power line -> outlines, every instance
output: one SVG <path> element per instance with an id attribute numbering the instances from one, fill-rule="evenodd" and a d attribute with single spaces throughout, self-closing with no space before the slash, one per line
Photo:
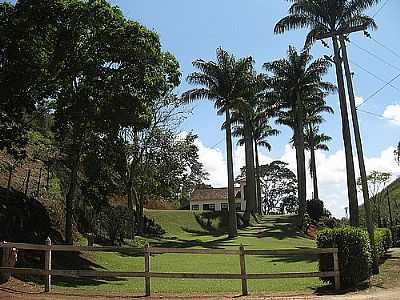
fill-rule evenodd
<path id="1" fill-rule="evenodd" d="M 400 54 L 397 53 L 397 52 L 390 48 L 386 46 L 382 43 L 377 40 L 371 36 L 369 36 L 369 38 L 382 47 L 393 54 L 395 56 L 398 58 L 400 58 Z"/>
<path id="2" fill-rule="evenodd" d="M 384 83 L 388 83 L 389 86 L 396 90 L 400 92 L 400 88 L 397 87 L 390 83 L 389 83 L 384 79 L 383 79 L 367 69 L 359 64 L 352 60 L 350 60 L 351 64 L 359 68 L 365 72 Z"/>
<path id="3" fill-rule="evenodd" d="M 353 41 L 350 42 L 350 43 L 358 48 L 363 51 L 367 53 L 377 59 L 389 66 L 399 71 L 400 71 L 400 68 L 383 59 L 374 53 L 369 50 L 364 48 L 360 46 L 356 43 Z"/>
<path id="4" fill-rule="evenodd" d="M 398 122 L 400 121 L 392 118 L 389 118 L 379 114 L 372 112 L 360 109 L 357 109 L 357 111 L 368 114 L 372 116 L 376 117 L 382 120 L 387 120 L 395 122 L 399 123 Z"/>
<path id="5" fill-rule="evenodd" d="M 358 105 L 357 108 L 364 104 L 369 100 L 375 96 L 379 93 L 394 81 L 398 78 L 400 77 L 400 73 L 397 75 L 388 82 L 386 82 L 383 86 L 373 93 L 368 97 L 364 100 L 364 102 Z"/>
<path id="6" fill-rule="evenodd" d="M 376 11 L 372 17 L 373 18 L 377 16 L 383 9 L 388 3 L 390 0 L 386 0 L 380 8 Z"/>
<path id="7" fill-rule="evenodd" d="M 223 138 L 220 140 L 215 144 L 211 147 L 211 149 L 215 149 L 216 147 L 217 146 L 223 142 L 224 138 Z"/>

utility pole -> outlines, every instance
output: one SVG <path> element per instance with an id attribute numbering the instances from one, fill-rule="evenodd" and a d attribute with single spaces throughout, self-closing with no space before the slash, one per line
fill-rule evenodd
<path id="1" fill-rule="evenodd" d="M 357 154 L 360 174 L 362 186 L 362 190 L 366 214 L 366 218 L 367 228 L 371 244 L 373 263 L 373 270 L 374 274 L 379 274 L 379 266 L 376 254 L 375 244 L 374 229 L 370 205 L 369 195 L 366 171 L 362 144 L 357 112 L 356 110 L 355 101 L 354 90 L 352 81 L 352 77 L 348 60 L 347 49 L 345 39 L 343 35 L 339 35 L 339 39 L 342 53 L 348 92 L 351 113 L 354 133 Z"/>

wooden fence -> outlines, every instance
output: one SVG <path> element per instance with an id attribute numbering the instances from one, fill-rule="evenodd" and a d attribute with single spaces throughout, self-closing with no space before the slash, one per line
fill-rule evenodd
<path id="1" fill-rule="evenodd" d="M 0 243 L 0 247 L 5 248 L 10 248 L 45 251 L 45 262 L 44 269 L 21 268 L 9 267 L 0 267 L 0 272 L 16 274 L 28 274 L 44 276 L 45 280 L 45 292 L 51 291 L 51 276 L 78 277 L 106 278 L 115 277 L 126 278 L 131 277 L 144 278 L 145 282 L 145 295 L 149 297 L 151 289 L 151 278 L 181 278 L 204 279 L 240 279 L 242 284 L 242 295 L 248 295 L 247 282 L 250 279 L 296 278 L 313 277 L 335 277 L 335 288 L 340 290 L 340 273 L 338 259 L 338 248 L 297 249 L 279 250 L 247 250 L 241 245 L 238 250 L 212 249 L 193 249 L 171 248 L 163 248 L 151 247 L 147 245 L 143 248 L 100 246 L 86 246 L 52 245 L 50 239 L 46 239 L 46 245 L 21 243 Z M 91 251 L 114 252 L 133 251 L 144 254 L 144 272 L 130 272 L 108 271 L 86 270 L 54 270 L 51 266 L 52 251 L 63 251 L 74 252 Z M 240 274 L 230 273 L 210 273 L 154 272 L 150 272 L 150 258 L 152 254 L 164 254 L 162 253 L 220 255 L 238 255 L 240 264 Z M 333 254 L 334 270 L 326 272 L 295 272 L 273 273 L 246 273 L 245 255 L 252 255 L 277 256 L 319 255 L 322 254 Z"/>

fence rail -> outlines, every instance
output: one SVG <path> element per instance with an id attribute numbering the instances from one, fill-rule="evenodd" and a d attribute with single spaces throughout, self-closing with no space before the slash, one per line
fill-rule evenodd
<path id="1" fill-rule="evenodd" d="M 241 245 L 238 250 L 210 249 L 191 249 L 151 247 L 147 245 L 143 248 L 100 246 L 82 246 L 60 245 L 52 245 L 50 239 L 46 239 L 46 245 L 22 243 L 10 243 L 6 242 L 0 243 L 0 248 L 45 251 L 45 262 L 44 269 L 24 268 L 18 268 L 7 266 L 0 267 L 0 272 L 16 274 L 28 274 L 41 276 L 45 276 L 45 292 L 51 291 L 51 276 L 104 278 L 117 277 L 129 278 L 128 277 L 145 278 L 145 295 L 149 296 L 151 292 L 151 278 L 181 278 L 204 279 L 240 279 L 242 283 L 242 294 L 247 296 L 247 280 L 260 279 L 289 278 L 322 277 L 335 277 L 335 288 L 340 290 L 340 274 L 338 258 L 338 248 L 298 249 L 266 250 L 265 249 L 255 250 L 247 250 Z M 144 254 L 144 272 L 99 271 L 95 270 L 56 270 L 51 268 L 52 251 L 65 251 L 74 252 L 91 251 L 114 252 L 130 251 Z M 175 272 L 150 272 L 150 258 L 152 254 L 164 254 L 164 253 L 187 254 L 195 254 L 238 255 L 240 264 L 240 274 L 228 273 L 197 273 Z M 262 255 L 266 256 L 303 255 L 318 255 L 321 254 L 332 254 L 334 270 L 326 272 L 295 272 L 273 273 L 246 273 L 245 256 Z"/>

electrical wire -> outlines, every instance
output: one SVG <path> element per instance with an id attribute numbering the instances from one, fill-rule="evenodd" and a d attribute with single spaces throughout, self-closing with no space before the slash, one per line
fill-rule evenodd
<path id="1" fill-rule="evenodd" d="M 377 16 L 383 9 L 388 3 L 390 0 L 386 0 L 380 8 L 376 11 L 372 17 L 373 18 Z"/>
<path id="2" fill-rule="evenodd" d="M 400 77 L 400 73 L 397 75 L 388 82 L 384 83 L 386 84 L 384 85 L 373 93 L 368 97 L 360 104 L 355 108 L 357 108 L 364 104 L 369 100 L 376 96 L 378 94 L 389 85 L 398 78 Z"/>
<path id="3" fill-rule="evenodd" d="M 388 83 L 389 86 L 396 90 L 400 92 L 400 88 L 397 87 L 390 83 L 389 83 L 384 79 L 383 79 L 377 75 L 367 69 L 359 64 L 352 60 L 350 60 L 350 63 L 355 66 L 367 73 L 373 77 L 379 80 L 384 83 Z"/>

